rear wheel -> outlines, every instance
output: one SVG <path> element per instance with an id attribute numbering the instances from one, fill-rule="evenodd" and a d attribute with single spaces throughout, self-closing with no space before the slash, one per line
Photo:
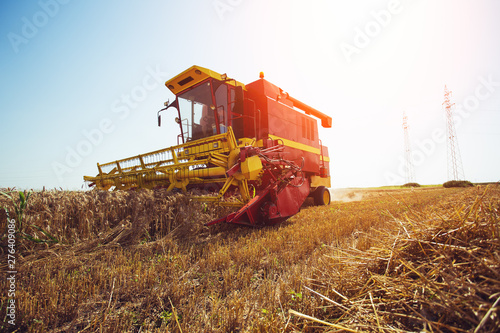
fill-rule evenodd
<path id="1" fill-rule="evenodd" d="M 331 200 L 329 189 L 323 186 L 319 186 L 314 192 L 314 204 L 318 206 L 327 205 L 329 205 Z"/>

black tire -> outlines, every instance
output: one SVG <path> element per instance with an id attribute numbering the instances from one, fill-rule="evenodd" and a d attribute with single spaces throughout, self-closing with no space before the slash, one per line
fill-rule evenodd
<path id="1" fill-rule="evenodd" d="M 313 196 L 314 198 L 314 204 L 317 206 L 329 205 L 331 201 L 331 196 L 329 191 L 328 188 L 327 188 L 323 186 L 319 186 L 314 192 Z"/>

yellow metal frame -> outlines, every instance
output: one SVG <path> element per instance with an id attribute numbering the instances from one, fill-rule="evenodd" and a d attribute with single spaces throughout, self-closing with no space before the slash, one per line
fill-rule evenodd
<path id="1" fill-rule="evenodd" d="M 311 179 L 311 188 L 315 188 L 320 186 L 324 186 L 328 188 L 332 187 L 331 186 L 331 178 L 329 177 L 325 177 L 325 178 L 318 176 L 312 176 Z"/>
<path id="2" fill-rule="evenodd" d="M 167 186 L 167 192 L 177 188 L 185 192 L 188 184 L 199 184 L 224 183 L 217 197 L 192 197 L 196 200 L 215 202 L 229 206 L 241 206 L 250 199 L 246 176 L 239 172 L 230 177 L 225 174 L 236 162 L 240 151 L 231 126 L 226 133 L 217 135 L 141 155 L 104 164 L 97 164 L 99 174 L 94 177 L 84 176 L 84 180 L 95 183 L 97 188 L 104 190 L 108 190 L 114 186 L 116 190 L 124 190 L 137 187 L 152 188 L 159 186 Z M 222 202 L 223 197 L 231 185 L 239 186 L 242 202 Z M 205 167 L 210 164 L 215 165 L 214 167 Z"/>
<path id="3" fill-rule="evenodd" d="M 246 89 L 244 84 L 237 81 L 231 79 L 226 81 L 225 73 L 224 75 L 222 75 L 209 69 L 198 66 L 192 66 L 183 72 L 179 74 L 170 80 L 166 81 L 165 85 L 170 91 L 176 95 L 181 92 L 199 83 L 208 78 L 213 78 L 221 81 L 225 81 L 228 84 L 235 86 L 242 86 L 244 90 Z"/>

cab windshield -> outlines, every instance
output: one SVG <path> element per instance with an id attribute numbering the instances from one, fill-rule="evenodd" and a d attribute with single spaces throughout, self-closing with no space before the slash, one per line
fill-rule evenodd
<path id="1" fill-rule="evenodd" d="M 185 141 L 194 140 L 213 135 L 213 131 L 216 127 L 215 119 L 213 110 L 211 108 L 213 105 L 210 82 L 206 82 L 178 96 L 180 114 L 181 116 L 180 123 Z"/>
<path id="2" fill-rule="evenodd" d="M 201 84 L 190 90 L 178 96 L 179 109 L 181 117 L 180 121 L 184 142 L 208 137 L 217 134 L 226 133 L 228 124 L 228 115 L 227 110 L 228 100 L 227 96 L 228 92 L 227 85 L 217 81 L 210 80 Z M 215 92 L 212 96 L 212 87 Z"/>

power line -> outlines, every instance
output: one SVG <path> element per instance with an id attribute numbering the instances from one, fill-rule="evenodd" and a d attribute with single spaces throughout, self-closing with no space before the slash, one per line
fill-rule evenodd
<path id="1" fill-rule="evenodd" d="M 461 157 L 457 139 L 453 117 L 453 111 L 455 104 L 451 102 L 450 95 L 451 97 L 452 92 L 448 90 L 445 84 L 444 96 L 444 100 L 443 105 L 446 113 L 447 121 L 447 158 L 448 180 L 463 180 L 465 179 Z"/>

